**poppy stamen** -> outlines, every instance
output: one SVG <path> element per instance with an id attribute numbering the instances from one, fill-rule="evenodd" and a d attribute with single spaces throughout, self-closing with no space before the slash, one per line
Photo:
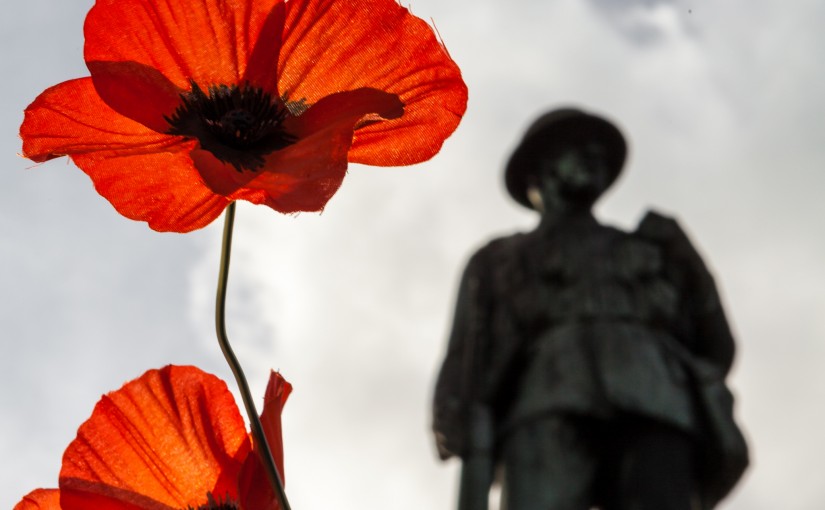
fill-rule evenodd
<path id="1" fill-rule="evenodd" d="M 238 510 L 239 506 L 228 497 L 222 499 L 220 498 L 216 499 L 210 491 L 207 495 L 207 503 L 199 506 L 195 509 L 190 506 L 187 510 Z"/>
<path id="2" fill-rule="evenodd" d="M 255 171 L 263 167 L 265 155 L 294 143 L 297 139 L 284 130 L 283 122 L 293 115 L 282 100 L 260 88 L 247 85 L 211 85 L 205 93 L 196 83 L 192 82 L 192 91 L 181 94 L 181 102 L 172 116 L 165 118 L 171 127 L 166 133 L 197 139 L 203 149 L 208 150 L 220 160 L 234 166 L 237 171 L 248 170 Z"/>

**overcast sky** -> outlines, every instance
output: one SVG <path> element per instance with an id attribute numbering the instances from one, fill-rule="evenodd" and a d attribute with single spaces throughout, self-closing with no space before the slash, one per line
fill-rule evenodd
<path id="1" fill-rule="evenodd" d="M 415 167 L 392 169 L 355 166 L 322 215 L 283 216 L 263 207 L 239 205 L 229 295 L 228 328 L 260 402 L 269 367 L 279 369 L 296 387 L 284 414 L 287 490 L 294 510 L 346 509 L 447 510 L 454 507 L 458 465 L 437 462 L 429 432 L 429 398 L 444 348 L 460 271 L 470 253 L 492 237 L 531 228 L 537 219 L 507 199 L 501 180 L 502 166 L 532 118 L 554 106 L 575 104 L 614 118 L 630 140 L 631 154 L 624 175 L 597 208 L 601 220 L 630 229 L 651 206 L 678 217 L 715 271 L 740 347 L 730 382 L 738 397 L 737 412 L 753 449 L 753 466 L 734 494 L 720 507 L 726 510 L 813 510 L 821 507 L 825 492 L 825 290 L 825 69 L 820 58 L 825 44 L 825 4 L 819 0 L 776 1 L 564 0 L 410 0 L 412 12 L 434 22 L 469 85 L 470 101 L 464 121 L 435 160 Z M 87 177 L 65 159 L 35 167 L 18 156 L 22 110 L 46 87 L 87 73 L 82 58 L 82 22 L 92 0 L 6 2 L 0 22 L 0 57 L 4 74 L 0 115 L 0 155 L 5 183 L 0 189 L 0 322 L 3 331 L 0 359 L 0 508 L 9 508 L 32 488 L 56 486 L 62 453 L 102 393 L 113 390 L 147 370 L 170 363 L 195 364 L 226 379 L 230 378 L 214 339 L 212 314 L 222 220 L 193 234 L 159 234 L 122 217 L 94 191 Z"/>

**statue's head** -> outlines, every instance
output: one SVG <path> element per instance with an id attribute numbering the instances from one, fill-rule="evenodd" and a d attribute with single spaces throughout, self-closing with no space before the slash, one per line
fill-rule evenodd
<path id="1" fill-rule="evenodd" d="M 529 208 L 536 208 L 529 195 L 536 192 L 546 201 L 551 194 L 558 199 L 588 207 L 612 184 L 621 172 L 627 152 L 626 142 L 620 131 L 609 121 L 574 108 L 562 108 L 543 114 L 530 126 L 508 162 L 505 173 L 505 181 L 508 192 L 519 203 Z"/>

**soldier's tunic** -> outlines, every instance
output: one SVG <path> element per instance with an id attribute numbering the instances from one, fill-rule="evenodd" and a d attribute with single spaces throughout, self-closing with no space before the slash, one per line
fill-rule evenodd
<path id="1" fill-rule="evenodd" d="M 608 419 L 619 411 L 636 413 L 655 418 L 688 431 L 694 428 L 694 416 L 684 368 L 670 348 L 679 341 L 675 333 L 680 303 L 678 288 L 666 278 L 662 248 L 637 236 L 594 223 L 575 232 L 561 231 L 547 238 L 527 234 L 503 242 L 511 248 L 493 274 L 503 281 L 493 282 L 494 293 L 504 291 L 494 299 L 500 309 L 494 313 L 512 315 L 512 335 L 529 335 L 519 359 L 521 373 L 514 377 L 515 400 L 506 404 L 501 425 L 502 430 L 545 413 L 563 411 Z M 496 362 L 496 340 L 491 344 L 491 362 Z M 496 250 L 496 242 L 489 248 Z"/>

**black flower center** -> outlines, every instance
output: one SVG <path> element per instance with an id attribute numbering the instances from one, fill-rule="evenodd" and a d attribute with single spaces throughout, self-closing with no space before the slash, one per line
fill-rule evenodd
<path id="1" fill-rule="evenodd" d="M 166 133 L 197 139 L 203 149 L 208 150 L 220 160 L 233 166 L 239 171 L 248 170 L 255 171 L 263 167 L 265 155 L 294 143 L 296 138 L 284 130 L 283 122 L 292 115 L 282 100 L 259 88 L 246 85 L 224 85 L 210 86 L 206 93 L 193 81 L 191 91 L 181 94 L 181 103 L 171 117 L 165 117 L 171 128 Z"/>
<path id="2" fill-rule="evenodd" d="M 239 505 L 227 497 L 224 499 L 216 499 L 211 493 L 207 493 L 207 503 L 201 505 L 194 509 L 190 506 L 185 510 L 239 510 Z"/>

